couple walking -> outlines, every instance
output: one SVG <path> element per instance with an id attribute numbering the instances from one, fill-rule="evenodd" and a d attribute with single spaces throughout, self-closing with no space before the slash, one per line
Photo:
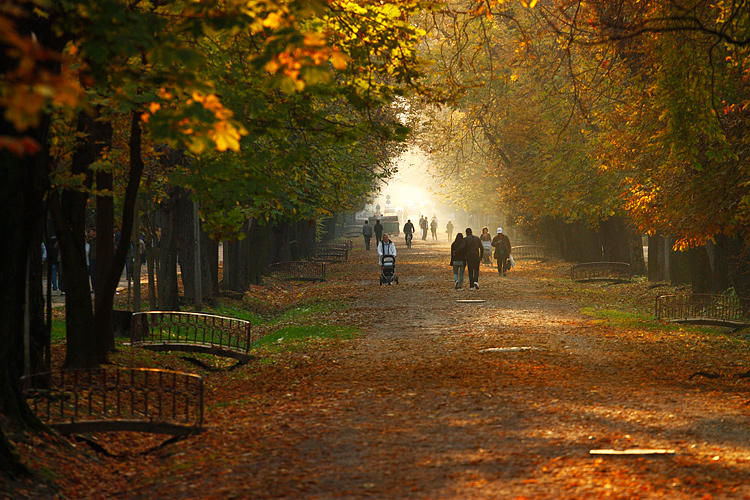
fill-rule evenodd
<path id="1" fill-rule="evenodd" d="M 465 269 L 468 268 L 468 278 L 470 286 L 470 290 L 479 289 L 478 281 L 479 269 L 485 250 L 479 237 L 473 235 L 471 228 L 466 228 L 466 238 L 459 232 L 451 246 L 451 264 L 453 268 L 455 285 L 456 290 L 462 290 Z M 511 249 L 509 238 L 502 233 L 502 228 L 497 228 L 497 234 L 490 244 L 495 248 L 493 257 L 498 260 L 498 274 L 504 276 L 508 268 L 508 260 Z"/>

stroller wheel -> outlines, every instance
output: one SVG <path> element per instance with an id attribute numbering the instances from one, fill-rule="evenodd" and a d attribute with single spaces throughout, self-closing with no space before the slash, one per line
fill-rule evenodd
<path id="1" fill-rule="evenodd" d="M 398 276 L 394 277 L 394 280 L 395 284 L 398 284 L 398 277 L 396 277 Z"/>
<path id="2" fill-rule="evenodd" d="M 381 286 L 382 284 L 383 286 L 383 279 L 381 276 L 379 280 Z"/>

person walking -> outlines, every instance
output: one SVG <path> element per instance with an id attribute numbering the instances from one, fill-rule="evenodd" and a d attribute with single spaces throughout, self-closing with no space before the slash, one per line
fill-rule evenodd
<path id="1" fill-rule="evenodd" d="M 422 233 L 422 240 L 426 240 L 427 236 L 428 226 L 429 225 L 428 220 L 426 216 L 425 216 L 420 219 L 420 226 Z"/>
<path id="2" fill-rule="evenodd" d="M 433 240 L 433 241 L 437 240 L 437 229 L 438 225 L 437 220 L 436 218 L 433 218 L 430 224 L 430 228 Z"/>
<path id="3" fill-rule="evenodd" d="M 372 237 L 373 233 L 373 227 L 369 225 L 369 221 L 366 219 L 363 225 L 362 232 L 364 238 L 366 250 L 370 250 L 370 241 Z"/>
<path id="4" fill-rule="evenodd" d="M 390 255 L 396 257 L 397 254 L 395 244 L 389 238 L 388 234 L 386 233 L 382 235 L 382 240 L 378 242 L 377 248 L 379 257 L 379 263 L 382 267 L 383 259 L 383 255 Z"/>
<path id="5" fill-rule="evenodd" d="M 376 238 L 376 246 L 381 241 L 383 233 L 383 227 L 381 223 L 380 224 L 380 219 L 377 219 L 375 224 L 373 228 Z"/>
<path id="6" fill-rule="evenodd" d="M 50 276 L 51 286 L 53 291 L 58 291 L 58 282 L 60 290 L 62 290 L 62 279 L 61 274 L 59 271 L 59 264 L 57 238 L 54 234 L 48 239 L 47 250 L 47 258 L 50 265 L 51 272 Z M 60 278 L 58 281 L 58 274 Z"/>
<path id="7" fill-rule="evenodd" d="M 460 232 L 456 235 L 456 239 L 451 243 L 451 265 L 453 268 L 453 275 L 455 283 L 455 289 L 461 291 L 463 285 L 464 275 L 466 267 L 466 257 L 465 250 L 463 247 L 464 236 Z"/>
<path id="8" fill-rule="evenodd" d="M 498 261 L 498 274 L 506 277 L 506 272 L 510 269 L 509 260 L 511 249 L 511 244 L 509 238 L 503 232 L 503 228 L 499 227 L 497 229 L 497 234 L 492 241 L 492 246 L 495 248 L 493 257 Z"/>
<path id="9" fill-rule="evenodd" d="M 405 242 L 407 247 L 411 248 L 411 242 L 413 238 L 413 233 L 415 232 L 415 228 L 413 224 L 409 219 L 402 229 L 405 235 Z"/>
<path id="10" fill-rule="evenodd" d="M 466 228 L 466 234 L 462 246 L 466 253 L 466 262 L 468 273 L 468 277 L 470 286 L 469 290 L 479 289 L 478 281 L 479 269 L 480 263 L 482 259 L 484 251 L 481 241 L 478 236 L 473 235 L 472 228 Z"/>
<path id="11" fill-rule="evenodd" d="M 492 247 L 491 243 L 493 239 L 489 232 L 488 228 L 486 226 L 482 228 L 482 232 L 479 238 L 482 243 L 484 253 L 482 262 L 487 265 L 492 265 L 491 256 Z"/>
<path id="12" fill-rule="evenodd" d="M 451 221 L 449 221 L 446 226 L 446 232 L 448 236 L 448 241 L 451 241 L 453 238 L 453 234 L 454 226 Z"/>

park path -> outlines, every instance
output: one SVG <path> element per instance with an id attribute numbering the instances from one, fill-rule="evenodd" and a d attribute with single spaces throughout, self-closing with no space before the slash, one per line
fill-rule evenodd
<path id="1" fill-rule="evenodd" d="M 399 285 L 379 286 L 375 252 L 365 252 L 358 241 L 348 263 L 332 267 L 331 276 L 341 298 L 354 305 L 345 320 L 364 328 L 367 334 L 334 347 L 304 352 L 260 370 L 252 380 L 229 373 L 211 383 L 207 400 L 225 399 L 208 407 L 209 432 L 154 454 L 119 464 L 112 474 L 133 475 L 130 488 L 116 492 L 99 490 L 117 498 L 455 499 L 576 498 L 750 498 L 750 431 L 744 386 L 706 385 L 686 379 L 697 364 L 697 356 L 673 335 L 620 330 L 582 315 L 572 301 L 553 295 L 549 272 L 537 264 L 520 262 L 506 278 L 482 266 L 479 291 L 454 291 L 448 263 L 448 243 L 417 240 L 411 251 L 399 246 Z M 592 449 L 674 448 L 674 456 L 600 457 L 588 454 Z M 481 303 L 459 303 L 457 299 L 486 300 Z"/>

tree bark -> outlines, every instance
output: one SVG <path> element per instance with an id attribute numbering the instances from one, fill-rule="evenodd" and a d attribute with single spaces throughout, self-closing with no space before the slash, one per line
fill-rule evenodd
<path id="1" fill-rule="evenodd" d="M 165 311 L 179 311 L 179 301 L 177 271 L 177 244 L 175 212 L 175 200 L 174 193 L 170 192 L 169 197 L 160 203 L 161 235 L 158 254 L 159 266 L 157 275 L 158 301 L 158 309 Z"/>
<path id="2" fill-rule="evenodd" d="M 50 212 L 56 231 L 61 258 L 66 297 L 66 349 L 65 368 L 91 368 L 98 365 L 97 342 L 95 334 L 93 309 L 91 304 L 89 271 L 87 265 L 85 243 L 87 193 L 82 190 L 65 190 L 60 193 L 55 192 L 50 195 Z M 84 187 L 91 188 L 92 179 L 89 167 L 95 160 L 101 149 L 97 144 L 96 132 L 97 126 L 94 117 L 82 112 L 78 114 L 77 132 L 86 136 L 84 142 L 77 147 L 73 155 L 71 166 L 72 175 L 85 175 Z"/>
<path id="3" fill-rule="evenodd" d="M 244 292 L 247 288 L 249 282 L 247 274 L 250 246 L 248 241 L 251 237 L 251 229 L 254 225 L 253 219 L 248 219 L 243 225 L 242 232 L 246 235 L 242 240 L 228 241 L 224 241 L 224 269 L 223 278 L 221 284 L 221 289 L 237 292 Z"/>
<path id="4" fill-rule="evenodd" d="M 247 265 L 247 277 L 249 284 L 262 284 L 263 280 L 263 275 L 266 273 L 268 264 L 267 251 L 271 237 L 271 228 L 267 225 L 262 225 L 254 221 L 251 227 L 250 236 L 246 239 L 249 247 Z"/>
<path id="5" fill-rule="evenodd" d="M 687 251 L 687 255 L 691 278 L 692 293 L 697 294 L 707 294 L 711 292 L 713 277 L 709 258 L 705 245 L 697 248 L 692 248 Z"/>
<path id="6" fill-rule="evenodd" d="M 648 281 L 664 281 L 663 260 L 663 250 L 664 240 L 661 236 L 655 235 L 648 235 Z"/>
<path id="7" fill-rule="evenodd" d="M 0 136 L 13 139 L 30 139 L 38 149 L 29 148 L 18 156 L 6 148 L 0 148 L 0 231 L 3 240 L 0 246 L 0 413 L 5 417 L 4 422 L 14 429 L 44 428 L 28 406 L 21 392 L 18 380 L 23 373 L 24 321 L 26 310 L 34 305 L 26 302 L 26 285 L 29 274 L 27 265 L 32 246 L 37 244 L 33 232 L 44 224 L 46 216 L 44 197 L 50 188 L 47 170 L 49 161 L 48 138 L 50 123 L 49 115 L 42 115 L 38 125 L 20 133 L 12 123 L 5 120 L 5 108 L 0 108 Z M 50 21 L 36 16 L 19 16 L 15 18 L 12 9 L 5 18 L 11 19 L 20 36 L 30 38 L 34 34 L 41 47 L 58 52 L 65 42 L 53 35 Z M 19 461 L 10 442 L 0 427 L 0 471 L 16 475 L 30 472 Z M 22 62 L 4 45 L 0 51 L 0 74 L 5 75 L 15 71 Z M 59 72 L 58 62 L 41 62 L 53 74 Z M 34 310 L 29 309 L 32 318 L 37 314 Z"/>

